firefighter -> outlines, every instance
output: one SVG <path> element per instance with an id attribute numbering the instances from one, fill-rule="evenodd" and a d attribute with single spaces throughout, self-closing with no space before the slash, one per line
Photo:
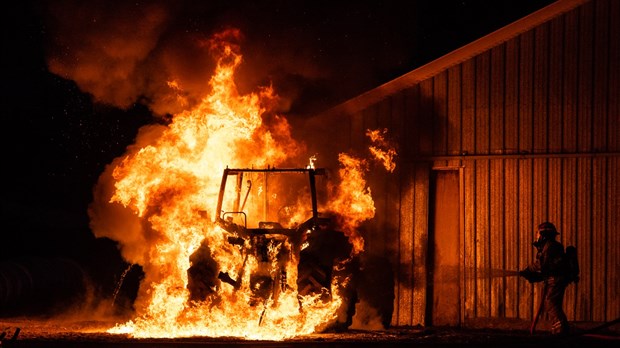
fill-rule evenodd
<path id="1" fill-rule="evenodd" d="M 530 283 L 539 282 L 544 282 L 541 301 L 537 312 L 533 320 L 529 331 L 533 334 L 539 317 L 544 310 L 547 313 L 552 324 L 551 333 L 555 335 L 565 335 L 569 332 L 569 327 L 567 319 L 562 307 L 565 290 L 569 283 L 569 279 L 564 254 L 564 245 L 555 239 L 558 233 L 553 223 L 549 222 L 543 222 L 538 227 L 538 240 L 531 244 L 537 249 L 536 260 L 524 269 L 519 271 L 519 275 L 527 279 Z"/>

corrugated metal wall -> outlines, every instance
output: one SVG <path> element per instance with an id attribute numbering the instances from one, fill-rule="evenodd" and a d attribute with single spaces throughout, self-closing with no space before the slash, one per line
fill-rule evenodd
<path id="1" fill-rule="evenodd" d="M 461 316 L 463 325 L 480 318 L 508 318 L 531 319 L 539 300 L 539 287 L 515 277 L 485 277 L 489 270 L 519 270 L 534 259 L 533 241 L 536 224 L 547 220 L 555 223 L 561 233 L 560 238 L 564 245 L 577 245 L 582 271 L 581 281 L 567 289 L 564 306 L 570 320 L 600 322 L 620 318 L 620 1 L 596 0 L 579 7 L 388 98 L 354 115 L 344 115 L 337 120 L 331 120 L 326 139 L 343 147 L 362 150 L 369 145 L 365 130 L 386 128 L 399 145 L 399 165 L 394 173 L 371 171 L 369 181 L 377 209 L 376 217 L 366 232 L 367 253 L 387 257 L 394 268 L 395 282 L 392 326 L 425 324 L 426 259 L 429 212 L 429 179 L 433 168 L 459 167 L 462 181 Z"/>

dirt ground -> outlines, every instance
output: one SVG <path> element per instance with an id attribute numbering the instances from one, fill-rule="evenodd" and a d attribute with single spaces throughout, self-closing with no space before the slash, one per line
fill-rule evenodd
<path id="1" fill-rule="evenodd" d="M 316 334 L 282 341 L 249 341 L 236 338 L 217 338 L 203 337 L 156 339 L 137 339 L 122 335 L 107 334 L 104 329 L 111 327 L 110 323 L 95 321 L 47 320 L 43 318 L 20 318 L 4 319 L 0 318 L 0 347 L 171 347 L 226 347 L 230 346 L 271 347 L 381 347 L 414 346 L 419 348 L 428 347 L 603 347 L 620 347 L 620 329 L 618 324 L 601 329 L 583 328 L 576 328 L 572 334 L 566 337 L 554 337 L 544 330 L 531 336 L 527 330 L 498 328 L 471 328 L 467 329 L 443 328 L 394 328 L 378 331 L 349 330 L 344 332 Z"/>

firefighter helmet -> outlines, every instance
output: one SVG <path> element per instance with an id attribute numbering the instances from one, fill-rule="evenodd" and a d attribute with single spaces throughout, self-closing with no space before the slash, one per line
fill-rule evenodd
<path id="1" fill-rule="evenodd" d="M 553 236 L 559 234 L 554 224 L 550 222 L 544 222 L 538 225 L 538 232 L 542 235 L 551 235 Z"/>

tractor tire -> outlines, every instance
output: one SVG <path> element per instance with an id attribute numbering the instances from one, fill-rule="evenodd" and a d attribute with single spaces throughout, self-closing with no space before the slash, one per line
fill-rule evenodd
<path id="1" fill-rule="evenodd" d="M 298 265 L 298 278 L 297 280 L 298 294 L 304 296 L 329 293 L 331 285 L 331 269 L 330 265 L 325 265 L 320 263 L 317 258 L 310 255 L 306 255 L 302 252 L 300 256 L 300 261 Z M 323 299 L 328 301 L 328 298 Z"/>
<path id="2" fill-rule="evenodd" d="M 323 301 L 329 301 L 332 297 L 332 283 L 335 276 L 339 279 L 349 278 L 347 282 L 340 284 L 336 283 L 337 291 L 343 298 L 343 304 L 339 311 L 337 320 L 322 331 L 345 331 L 351 323 L 357 301 L 356 282 L 358 262 L 350 256 L 352 246 L 348 243 L 348 238 L 341 232 L 329 230 L 312 231 L 307 241 L 309 246 L 300 252 L 298 267 L 298 276 L 297 283 L 299 295 L 303 296 L 320 294 Z"/>

